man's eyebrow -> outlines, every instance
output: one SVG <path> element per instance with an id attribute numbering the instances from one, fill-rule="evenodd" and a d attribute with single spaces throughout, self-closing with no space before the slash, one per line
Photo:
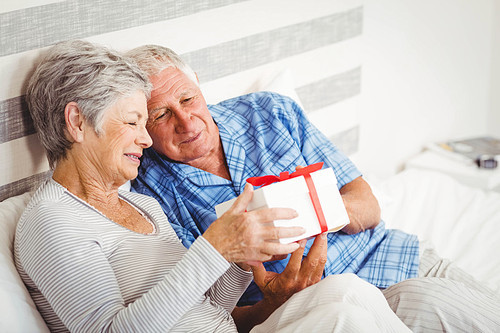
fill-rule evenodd
<path id="1" fill-rule="evenodd" d="M 157 112 L 163 109 L 168 109 L 164 106 L 161 106 L 148 110 L 148 114 L 156 113 Z"/>
<path id="2" fill-rule="evenodd" d="M 186 95 L 190 95 L 194 94 L 196 90 L 191 88 L 189 88 L 183 91 L 179 94 L 179 98 L 182 98 L 186 96 Z"/>

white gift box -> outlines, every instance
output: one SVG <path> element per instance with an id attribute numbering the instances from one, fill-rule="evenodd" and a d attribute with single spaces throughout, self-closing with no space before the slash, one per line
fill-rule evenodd
<path id="1" fill-rule="evenodd" d="M 274 220 L 274 226 L 300 226 L 306 229 L 306 233 L 298 237 L 283 238 L 279 240 L 282 243 L 290 243 L 302 239 L 314 236 L 321 233 L 321 227 L 313 203 L 311 199 L 306 181 L 303 176 L 297 177 L 274 183 L 255 190 L 252 200 L 247 207 L 247 211 L 257 210 L 263 208 L 291 208 L 297 211 L 299 217 L 289 220 Z M 332 168 L 327 168 L 310 173 L 326 223 L 329 232 L 335 232 L 341 229 L 349 223 L 349 218 L 337 186 L 337 180 Z M 219 217 L 230 208 L 236 199 L 233 199 L 215 206 L 217 217 Z"/>

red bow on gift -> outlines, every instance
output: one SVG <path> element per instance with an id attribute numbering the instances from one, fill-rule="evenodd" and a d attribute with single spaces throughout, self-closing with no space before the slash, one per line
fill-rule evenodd
<path id="1" fill-rule="evenodd" d="M 316 163 L 305 167 L 298 170 L 290 174 L 288 171 L 280 173 L 279 176 L 272 175 L 268 175 L 259 177 L 252 177 L 247 179 L 247 182 L 255 186 L 266 186 L 276 182 L 280 182 L 289 179 L 305 175 L 309 175 L 311 173 L 321 169 L 323 166 L 323 162 L 319 162 L 321 163 Z"/>
<path id="2" fill-rule="evenodd" d="M 303 176 L 306 182 L 313 205 L 321 228 L 321 232 L 324 232 L 328 230 L 327 224 L 321 206 L 316 190 L 314 183 L 311 177 L 310 173 L 320 170 L 323 166 L 323 162 L 320 162 L 307 166 L 296 171 L 290 174 L 289 172 L 283 172 L 278 176 L 273 175 L 269 175 L 258 177 L 252 177 L 247 179 L 247 182 L 255 186 L 266 186 L 276 182 L 279 182 L 293 178 Z"/>

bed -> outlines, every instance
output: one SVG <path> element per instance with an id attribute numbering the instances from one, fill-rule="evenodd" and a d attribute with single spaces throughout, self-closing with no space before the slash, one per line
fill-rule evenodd
<path id="1" fill-rule="evenodd" d="M 358 0 L 326 1 L 281 0 L 155 1 L 124 2 L 99 0 L 89 1 L 47 1 L 33 7 L 29 2 L 10 1 L 0 14 L 1 27 L 0 70 L 4 79 L 0 86 L 0 154 L 3 158 L 0 169 L 0 331 L 15 332 L 43 332 L 48 331 L 13 265 L 12 247 L 16 223 L 33 191 L 50 173 L 42 148 L 37 140 L 24 98 L 25 83 L 38 58 L 45 48 L 61 40 L 79 38 L 107 45 L 122 51 L 147 43 L 161 44 L 172 48 L 186 59 L 198 74 L 207 102 L 212 103 L 252 91 L 271 90 L 292 97 L 303 106 L 312 122 L 333 142 L 354 160 L 361 154 L 360 145 L 363 129 L 360 125 L 362 58 L 363 2 Z M 498 292 L 500 284 L 500 246 L 496 234 L 500 219 L 500 193 L 484 191 L 463 185 L 442 173 L 412 169 L 408 169 L 392 177 L 380 179 L 367 173 L 365 175 L 381 205 L 383 218 L 388 226 L 417 234 L 421 239 L 430 241 L 442 256 L 452 259 L 460 266 Z M 38 29 L 31 29 L 34 21 Z"/>

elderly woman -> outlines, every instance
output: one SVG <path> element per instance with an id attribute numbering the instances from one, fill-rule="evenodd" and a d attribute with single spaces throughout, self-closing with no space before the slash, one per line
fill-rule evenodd
<path id="1" fill-rule="evenodd" d="M 35 193 L 18 224 L 15 241 L 15 259 L 18 270 L 48 326 L 53 332 L 155 332 L 159 331 L 236 332 L 236 325 L 230 314 L 239 298 L 252 279 L 247 262 L 269 260 L 272 256 L 292 253 L 290 264 L 281 276 L 260 270 L 256 271 L 256 277 L 265 294 L 278 294 L 281 286 L 306 266 L 312 284 L 320 279 L 322 264 L 315 270 L 301 262 L 304 243 L 280 244 L 278 238 L 299 235 L 304 231 L 300 228 L 277 228 L 268 223 L 274 220 L 293 218 L 296 213 L 289 209 L 278 209 L 244 212 L 252 196 L 252 188 L 248 186 L 228 213 L 215 222 L 188 250 L 180 243 L 159 205 L 153 198 L 120 190 L 121 185 L 136 177 L 143 149 L 153 144 L 144 126 L 148 118 L 146 103 L 150 88 L 147 76 L 133 63 L 111 50 L 82 41 L 68 41 L 52 47 L 33 75 L 28 85 L 27 100 L 40 139 L 46 151 L 53 174 Z M 372 331 L 377 328 L 399 331 L 405 327 L 391 311 L 378 290 L 351 274 L 325 280 L 296 294 L 253 331 L 267 331 L 312 323 L 316 328 L 341 329 L 349 327 L 359 331 Z M 321 262 L 325 246 L 324 237 L 319 237 L 309 255 Z M 256 322 L 242 316 L 239 320 L 250 320 L 251 325 L 243 323 L 243 327 L 250 328 Z M 275 310 L 286 298 L 266 308 Z"/>

